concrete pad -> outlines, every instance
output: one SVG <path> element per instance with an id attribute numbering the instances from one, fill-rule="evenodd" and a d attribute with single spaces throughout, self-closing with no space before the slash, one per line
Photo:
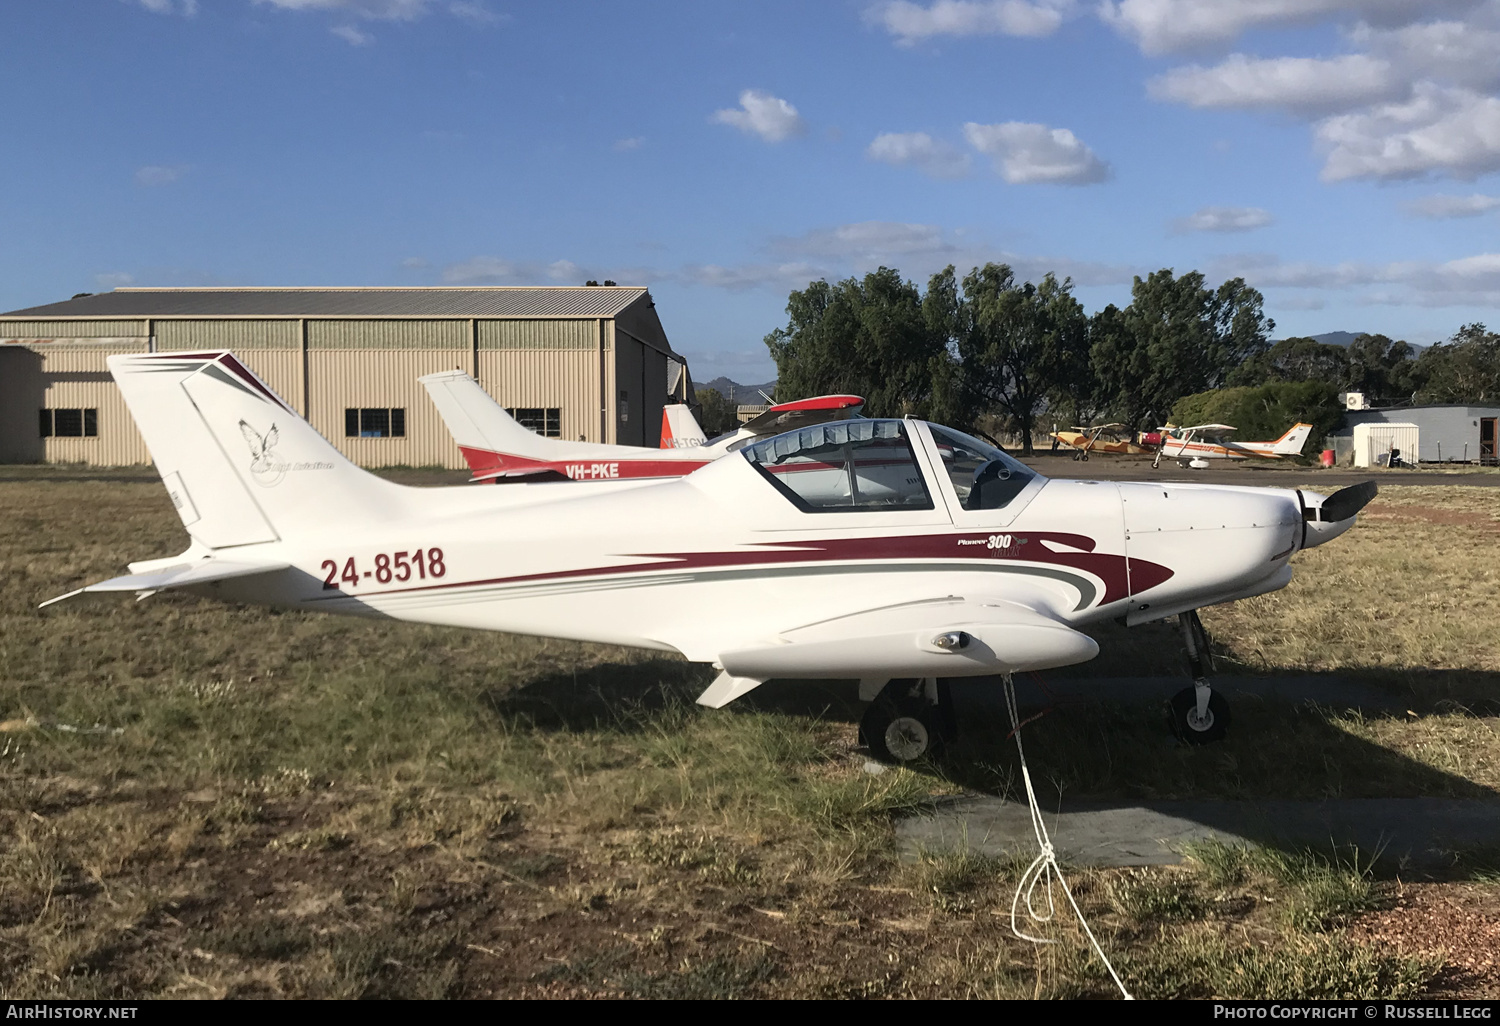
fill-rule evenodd
<path id="1" fill-rule="evenodd" d="M 1407 798 L 1256 802 L 1190 801 L 1079 803 L 1046 814 L 1046 824 L 1061 861 L 1075 865 L 1104 866 L 1168 865 L 1182 862 L 1181 847 L 1187 843 L 1216 839 L 1225 843 L 1314 849 L 1331 855 L 1336 845 L 1347 858 L 1347 846 L 1355 846 L 1362 863 L 1379 852 L 1383 862 L 1400 867 L 1442 868 L 1453 864 L 1452 851 L 1500 845 L 1500 800 Z M 933 814 L 907 818 L 896 825 L 903 857 L 914 858 L 922 851 L 970 850 L 995 857 L 1032 856 L 1038 851 L 1026 805 L 989 796 L 968 796 L 944 802 Z"/>
<path id="2" fill-rule="evenodd" d="M 1211 684 L 1232 703 L 1246 699 L 1297 704 L 1310 701 L 1330 706 L 1378 711 L 1402 711 L 1407 707 L 1403 698 L 1372 686 L 1326 674 L 1322 675 L 1284 675 L 1268 677 L 1210 676 Z M 1038 708 L 1071 701 L 1160 702 L 1192 684 L 1186 675 L 1178 677 L 1085 677 L 1046 679 L 1045 690 L 1029 674 L 1016 677 L 1017 703 L 1021 708 Z M 954 679 L 950 683 L 955 704 L 961 715 L 965 707 L 1004 710 L 1002 679 L 997 676 Z"/>

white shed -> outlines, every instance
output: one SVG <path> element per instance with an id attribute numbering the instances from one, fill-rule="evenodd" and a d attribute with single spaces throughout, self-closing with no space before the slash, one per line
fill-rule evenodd
<path id="1" fill-rule="evenodd" d="M 1419 450 L 1419 428 L 1414 423 L 1368 422 L 1355 425 L 1353 431 L 1354 466 L 1359 467 L 1368 467 L 1388 464 L 1390 453 L 1394 450 L 1398 451 L 1401 459 L 1412 463 L 1416 463 Z"/>

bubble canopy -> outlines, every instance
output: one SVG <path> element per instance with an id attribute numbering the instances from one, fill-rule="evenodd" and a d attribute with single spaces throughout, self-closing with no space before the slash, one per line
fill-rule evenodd
<path id="1" fill-rule="evenodd" d="M 1039 475 L 993 446 L 966 434 L 939 425 L 892 419 L 859 419 L 798 428 L 742 448 L 741 455 L 796 506 L 809 513 L 866 510 L 934 510 L 933 491 L 941 483 L 927 480 L 913 449 L 923 444 L 922 429 L 929 433 L 949 485 L 965 510 L 1001 509 Z"/>

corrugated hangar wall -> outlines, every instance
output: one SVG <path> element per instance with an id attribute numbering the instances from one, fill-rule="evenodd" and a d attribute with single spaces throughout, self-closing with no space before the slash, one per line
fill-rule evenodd
<path id="1" fill-rule="evenodd" d="M 0 377 L 4 390 L 4 400 L 0 402 L 0 460 L 7 462 L 52 462 L 106 465 L 129 465 L 149 462 L 149 453 L 109 372 L 105 360 L 110 354 L 148 351 L 148 340 L 117 338 L 101 343 L 85 340 L 52 341 L 43 353 L 24 346 L 0 346 Z M 38 411 L 58 408 L 95 409 L 97 434 L 92 437 L 43 437 L 39 430 Z"/>
<path id="2" fill-rule="evenodd" d="M 21 343 L 0 346 L 0 460 L 15 462 L 49 460 L 111 465 L 149 462 L 149 455 L 108 373 L 105 358 L 112 353 L 231 349 L 292 407 L 304 413 L 316 429 L 353 460 L 365 466 L 422 465 L 464 466 L 456 447 L 417 377 L 455 367 L 474 375 L 502 407 L 557 410 L 560 438 L 658 445 L 669 346 L 648 297 L 609 316 L 431 317 L 169 316 L 135 319 L 0 319 L 0 340 Z M 97 409 L 97 436 L 43 438 L 37 426 L 40 409 Z M 403 437 L 346 437 L 346 409 L 403 410 L 405 432 Z"/>
<path id="3" fill-rule="evenodd" d="M 559 408 L 561 439 L 600 441 L 601 383 L 606 379 L 611 352 L 601 349 L 601 336 L 607 346 L 610 332 L 597 320 L 550 320 L 542 321 L 479 321 L 477 378 L 489 394 L 506 407 Z"/>

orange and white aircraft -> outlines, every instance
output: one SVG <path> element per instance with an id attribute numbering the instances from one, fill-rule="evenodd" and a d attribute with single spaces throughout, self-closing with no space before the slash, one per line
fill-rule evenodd
<path id="1" fill-rule="evenodd" d="M 1163 457 L 1179 459 L 1184 465 L 1196 469 L 1205 469 L 1211 459 L 1242 460 L 1252 458 L 1280 459 L 1284 456 L 1300 455 L 1312 430 L 1312 425 L 1298 422 L 1276 441 L 1237 442 L 1221 437 L 1221 433 L 1236 431 L 1233 426 L 1218 424 L 1199 425 L 1183 428 L 1163 428 L 1161 445 L 1152 466 L 1158 467 Z"/>
<path id="2" fill-rule="evenodd" d="M 1100 437 L 1106 432 L 1117 430 L 1125 426 L 1118 422 L 1103 425 L 1075 427 L 1070 430 L 1053 432 L 1052 437 L 1075 450 L 1072 455 L 1074 460 L 1087 461 L 1090 453 L 1145 455 L 1152 451 L 1137 444 L 1130 438 L 1105 441 Z"/>
<path id="3" fill-rule="evenodd" d="M 821 396 L 773 406 L 735 431 L 709 441 L 686 406 L 672 404 L 663 409 L 661 448 L 569 441 L 544 437 L 521 425 L 464 371 L 447 371 L 420 378 L 473 473 L 473 480 L 497 483 L 540 479 L 592 481 L 673 477 L 685 475 L 751 442 L 792 428 L 858 417 L 864 400 L 852 395 Z"/>

